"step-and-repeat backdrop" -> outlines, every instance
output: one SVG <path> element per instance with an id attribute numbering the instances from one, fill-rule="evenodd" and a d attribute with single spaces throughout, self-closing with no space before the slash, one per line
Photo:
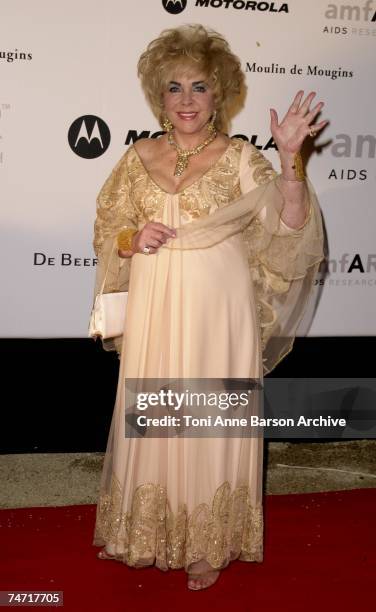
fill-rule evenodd
<path id="1" fill-rule="evenodd" d="M 224 34 L 245 68 L 248 89 L 247 104 L 233 122 L 230 135 L 240 135 L 257 145 L 279 170 L 278 153 L 271 138 L 269 108 L 275 107 L 281 119 L 298 89 L 317 92 L 315 100 L 326 102 L 321 117 L 331 122 L 315 141 L 307 172 L 318 193 L 324 219 L 327 242 L 327 266 L 316 280 L 316 313 L 309 335 L 374 335 L 376 331 L 376 238 L 375 163 L 376 147 L 375 96 L 376 0 L 325 1 L 297 0 L 267 2 L 242 0 L 64 0 L 14 0 L 0 4 L 0 69 L 1 293 L 0 337 L 86 337 L 96 262 L 92 247 L 96 195 L 127 146 L 141 136 L 156 137 L 160 129 L 144 99 L 136 73 L 136 62 L 148 43 L 164 29 L 186 23 L 201 23 Z"/>

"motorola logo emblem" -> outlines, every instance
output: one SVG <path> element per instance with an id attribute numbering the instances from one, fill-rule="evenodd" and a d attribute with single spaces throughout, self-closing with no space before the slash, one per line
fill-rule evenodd
<path id="1" fill-rule="evenodd" d="M 106 123 L 99 117 L 92 115 L 86 115 L 80 117 L 73 122 L 68 131 L 68 140 L 70 147 L 74 153 L 83 158 L 88 159 L 93 159 L 102 155 L 107 149 L 110 143 L 111 138 L 110 131 Z"/>
<path id="2" fill-rule="evenodd" d="M 163 8 L 164 6 L 165 10 L 171 14 L 178 14 L 185 10 L 187 4 L 187 0 L 162 0 Z"/>

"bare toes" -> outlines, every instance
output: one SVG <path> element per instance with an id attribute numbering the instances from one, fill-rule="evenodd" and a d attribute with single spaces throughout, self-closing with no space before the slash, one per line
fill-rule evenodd
<path id="1" fill-rule="evenodd" d="M 202 576 L 188 578 L 188 588 L 195 590 L 201 590 L 209 587 L 215 583 L 219 576 L 220 572 L 219 570 L 210 570 L 212 571 L 203 572 Z"/>

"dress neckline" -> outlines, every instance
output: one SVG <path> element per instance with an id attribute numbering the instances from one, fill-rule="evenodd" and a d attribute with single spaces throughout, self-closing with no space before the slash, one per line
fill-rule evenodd
<path id="1" fill-rule="evenodd" d="M 192 187 L 198 183 L 212 170 L 219 164 L 233 145 L 233 141 L 230 137 L 230 141 L 226 149 L 222 153 L 205 172 L 196 179 L 191 183 L 187 185 L 183 188 L 175 192 L 169 192 L 162 188 L 153 178 L 146 167 L 139 154 L 136 148 L 133 143 L 132 147 L 135 152 L 139 162 L 152 183 L 161 191 L 165 194 L 171 196 L 178 195 L 182 193 L 186 190 Z"/>

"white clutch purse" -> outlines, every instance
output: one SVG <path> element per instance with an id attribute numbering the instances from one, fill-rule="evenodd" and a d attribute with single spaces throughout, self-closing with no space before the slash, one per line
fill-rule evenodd
<path id="1" fill-rule="evenodd" d="M 124 333 L 128 292 L 115 292 L 111 293 L 99 293 L 96 297 L 94 305 L 91 313 L 88 336 L 92 338 L 99 336 L 103 339 L 118 337 Z"/>

